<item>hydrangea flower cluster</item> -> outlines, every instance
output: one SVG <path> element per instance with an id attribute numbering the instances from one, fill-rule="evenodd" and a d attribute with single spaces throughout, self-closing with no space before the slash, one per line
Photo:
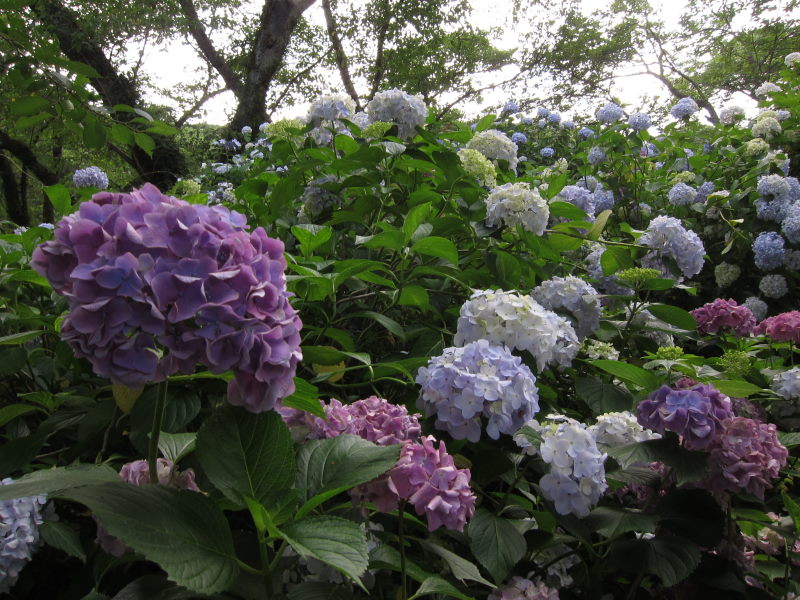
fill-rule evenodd
<path id="1" fill-rule="evenodd" d="M 587 338 L 584 342 L 582 350 L 589 359 L 596 360 L 600 359 L 617 360 L 619 357 L 619 351 L 611 343 L 598 340 L 591 338 Z"/>
<path id="2" fill-rule="evenodd" d="M 533 299 L 545 308 L 557 312 L 564 310 L 574 319 L 574 328 L 579 340 L 583 340 L 598 329 L 602 310 L 600 302 L 600 297 L 596 289 L 585 281 L 577 277 L 571 275 L 566 277 L 555 277 L 542 283 L 530 292 Z"/>
<path id="3" fill-rule="evenodd" d="M 540 156 L 544 158 L 552 158 L 555 154 L 555 150 L 551 147 L 545 147 L 540 150 Z"/>
<path id="4" fill-rule="evenodd" d="M 670 109 L 670 114 L 677 119 L 686 119 L 700 110 L 696 102 L 691 97 L 683 97 Z"/>
<path id="5" fill-rule="evenodd" d="M 320 217 L 341 204 L 341 198 L 336 194 L 322 187 L 325 184 L 334 182 L 338 179 L 334 176 L 329 175 L 311 181 L 305 188 L 299 199 L 301 205 L 297 215 L 300 223 L 312 223 Z"/>
<path id="6" fill-rule="evenodd" d="M 511 137 L 511 141 L 516 144 L 523 144 L 528 141 L 527 137 L 524 133 L 520 132 L 513 132 Z"/>
<path id="7" fill-rule="evenodd" d="M 607 488 L 605 477 L 604 462 L 606 455 L 599 450 L 593 437 L 586 425 L 575 420 L 561 415 L 548 415 L 545 421 L 541 423 L 534 420 L 526 424 L 542 436 L 542 441 L 538 450 L 520 436 L 515 437 L 516 442 L 529 453 L 538 453 L 544 462 L 550 465 L 550 471 L 540 479 L 539 484 L 543 496 L 554 503 L 557 512 L 562 515 L 573 514 L 579 517 L 586 517 Z"/>
<path id="8" fill-rule="evenodd" d="M 623 109 L 613 102 L 610 102 L 595 112 L 595 115 L 598 121 L 602 123 L 609 124 L 619 120 L 625 115 Z"/>
<path id="9" fill-rule="evenodd" d="M 643 259 L 642 264 L 647 267 L 656 268 L 663 272 L 664 267 L 660 260 L 665 257 L 673 258 L 684 276 L 691 277 L 698 274 L 702 269 L 704 261 L 704 247 L 698 235 L 693 231 L 688 231 L 677 218 L 662 215 L 653 219 L 645 232 L 639 239 L 639 243 L 652 249 Z"/>
<path id="10" fill-rule="evenodd" d="M 586 188 L 576 185 L 567 185 L 559 192 L 555 199 L 556 200 L 568 202 L 576 206 L 582 210 L 587 214 L 589 220 L 594 220 L 596 208 L 595 203 L 595 196 Z"/>
<path id="11" fill-rule="evenodd" d="M 761 84 L 755 91 L 756 96 L 763 96 L 770 93 L 782 91 L 778 85 L 768 81 Z"/>
<path id="12" fill-rule="evenodd" d="M 779 372 L 774 376 L 771 386 L 772 390 L 777 394 L 787 400 L 792 400 L 800 397 L 800 367 L 794 367 L 785 371 Z"/>
<path id="13" fill-rule="evenodd" d="M 782 132 L 782 128 L 779 122 L 775 117 L 765 116 L 766 117 L 759 118 L 751 128 L 751 134 L 755 137 L 764 138 L 765 140 L 769 140 Z"/>
<path id="14" fill-rule="evenodd" d="M 510 169 L 515 169 L 518 162 L 517 154 L 518 146 L 504 133 L 495 129 L 490 129 L 476 133 L 467 144 L 465 148 L 477 150 L 489 160 L 504 160 L 508 162 Z"/>
<path id="15" fill-rule="evenodd" d="M 377 93 L 367 106 L 366 111 L 372 121 L 379 121 L 397 124 L 398 130 L 398 136 L 403 139 L 413 137 L 416 133 L 416 126 L 423 126 L 428 115 L 428 110 L 421 98 L 414 96 L 395 88 L 391 90 Z"/>
<path id="16" fill-rule="evenodd" d="M 593 130 L 587 127 L 582 127 L 577 131 L 579 139 L 585 140 L 596 136 Z"/>
<path id="17" fill-rule="evenodd" d="M 639 424 L 635 415 L 628 411 L 606 413 L 597 417 L 596 423 L 587 429 L 593 437 L 598 448 L 602 452 L 621 446 L 638 442 L 661 438 L 660 434 L 644 428 Z"/>
<path id="18" fill-rule="evenodd" d="M 668 199 L 671 204 L 676 206 L 687 205 L 694 202 L 698 192 L 696 189 L 680 181 L 671 188 L 668 194 Z"/>
<path id="19" fill-rule="evenodd" d="M 723 497 L 728 492 L 733 493 L 744 491 L 763 500 L 765 490 L 772 487 L 772 480 L 778 478 L 781 469 L 786 463 L 789 451 L 778 441 L 776 425 L 763 423 L 744 417 L 731 417 L 722 421 L 720 431 L 708 447 L 710 453 L 708 465 L 709 469 L 706 481 L 709 488 L 716 494 Z"/>
<path id="20" fill-rule="evenodd" d="M 765 141 L 757 137 L 747 142 L 744 147 L 744 154 L 749 157 L 760 156 L 768 152 L 770 148 L 769 144 Z"/>
<path id="21" fill-rule="evenodd" d="M 344 434 L 352 434 L 382 446 L 402 443 L 408 440 L 417 440 L 422 432 L 417 413 L 409 415 L 406 406 L 395 405 L 384 399 L 372 396 L 349 404 L 342 404 L 339 400 L 331 399 L 327 405 L 320 401 L 326 416 L 325 420 L 304 411 L 281 406 L 278 411 L 292 432 L 293 438 L 298 441 L 331 438 Z"/>
<path id="22" fill-rule="evenodd" d="M 720 121 L 723 125 L 731 125 L 745 116 L 745 112 L 743 108 L 737 105 L 726 107 L 721 110 L 719 115 Z"/>
<path id="23" fill-rule="evenodd" d="M 15 584 L 21 571 L 31 558 L 39 542 L 40 537 L 38 528 L 43 522 L 40 509 L 46 502 L 46 496 L 33 496 L 0 501 L 0 593 L 7 594 Z M 14 482 L 11 478 L 0 479 L 0 485 L 7 485 Z"/>
<path id="24" fill-rule="evenodd" d="M 489 595 L 487 600 L 559 600 L 559 594 L 557 589 L 551 588 L 540 581 L 535 582 L 518 576 L 513 576 L 507 585 L 494 589 Z"/>
<path id="25" fill-rule="evenodd" d="M 488 339 L 492 344 L 505 345 L 512 349 L 528 350 L 536 360 L 539 372 L 544 370 L 549 363 L 568 367 L 581 346 L 574 329 L 566 319 L 543 307 L 530 296 L 497 290 L 477 290 L 461 307 L 454 342 L 458 347 L 480 339 Z"/>
<path id="26" fill-rule="evenodd" d="M 491 188 L 496 187 L 496 172 L 495 167 L 483 154 L 476 150 L 467 148 L 463 148 L 457 153 L 465 170 L 477 179 L 479 185 Z"/>
<path id="27" fill-rule="evenodd" d="M 732 331 L 741 336 L 747 336 L 752 333 L 756 325 L 756 320 L 749 308 L 738 305 L 736 301 L 731 299 L 727 300 L 718 298 L 711 302 L 689 312 L 697 322 L 698 331 L 705 334 L 717 333 L 722 330 Z"/>
<path id="28" fill-rule="evenodd" d="M 767 304 L 759 298 L 754 296 L 750 296 L 745 301 L 743 305 L 750 309 L 753 314 L 756 321 L 761 321 L 766 317 L 768 310 Z"/>
<path id="29" fill-rule="evenodd" d="M 733 416 L 730 398 L 707 384 L 696 383 L 690 387 L 677 388 L 664 385 L 649 395 L 647 399 L 640 403 L 638 409 L 638 421 L 642 426 L 662 434 L 667 430 L 675 432 L 682 437 L 685 447 L 691 450 L 705 450 L 716 436 L 723 420 Z"/>
<path id="30" fill-rule="evenodd" d="M 505 347 L 493 345 L 483 338 L 462 347 L 453 347 L 445 349 L 442 355 L 432 358 L 427 366 L 420 368 L 415 381 L 422 387 L 418 405 L 428 416 L 436 415 L 435 427 L 447 431 L 455 439 L 467 439 L 472 442 L 479 441 L 481 433 L 481 416 L 486 418 L 486 431 L 490 438 L 497 440 L 501 433 L 512 435 L 527 421 L 531 420 L 539 409 L 536 379 L 528 367 Z"/>
<path id="31" fill-rule="evenodd" d="M 195 481 L 195 474 L 191 468 L 181 472 L 169 461 L 163 458 L 157 458 L 157 466 L 158 484 L 195 492 L 201 492 Z M 138 460 L 124 464 L 119 473 L 120 478 L 124 481 L 136 486 L 146 485 L 150 483 L 149 465 L 147 460 Z M 128 549 L 127 545 L 117 538 L 111 535 L 98 523 L 96 541 L 103 550 L 115 557 L 119 557 L 126 553 Z"/>
<path id="32" fill-rule="evenodd" d="M 779 234 L 773 231 L 769 231 L 760 233 L 754 242 L 752 248 L 754 255 L 755 264 L 760 270 L 765 271 L 773 270 L 782 266 L 784 261 L 785 247 L 784 249 L 785 241 Z"/>
<path id="33" fill-rule="evenodd" d="M 775 299 L 783 297 L 788 291 L 788 285 L 784 276 L 777 274 L 771 274 L 763 277 L 759 282 L 759 289 L 764 296 Z"/>
<path id="34" fill-rule="evenodd" d="M 796 271 L 800 270 L 800 250 L 787 250 L 784 256 L 784 266 L 788 269 L 792 271 Z M 797 224 L 800 225 L 800 219 Z"/>
<path id="35" fill-rule="evenodd" d="M 730 286 L 738 279 L 741 274 L 741 268 L 737 265 L 724 262 L 720 262 L 715 268 L 714 272 L 716 285 L 721 288 L 725 288 Z"/>
<path id="36" fill-rule="evenodd" d="M 783 220 L 781 224 L 781 229 L 791 243 L 797 244 L 800 243 L 800 203 L 795 202 L 786 209 Z"/>
<path id="37" fill-rule="evenodd" d="M 628 122 L 629 126 L 633 129 L 639 131 L 648 129 L 652 124 L 650 116 L 648 114 L 639 112 L 633 114 L 629 117 Z"/>
<path id="38" fill-rule="evenodd" d="M 800 343 L 800 311 L 789 311 L 765 319 L 760 323 L 755 331 L 756 335 L 766 335 L 774 341 L 790 341 L 796 343 Z"/>
<path id="39" fill-rule="evenodd" d="M 109 182 L 107 175 L 98 167 L 91 166 L 86 168 L 76 170 L 73 175 L 73 184 L 78 188 L 95 188 L 99 190 L 104 190 L 108 188 Z"/>
<path id="40" fill-rule="evenodd" d="M 307 117 L 308 121 L 316 127 L 323 125 L 325 121 L 331 122 L 341 119 L 349 119 L 355 113 L 355 105 L 350 97 L 338 94 L 336 95 L 325 95 L 320 97 L 311 104 Z"/>
<path id="41" fill-rule="evenodd" d="M 784 57 L 784 62 L 787 67 L 791 67 L 800 62 L 800 52 L 792 52 Z"/>
<path id="42" fill-rule="evenodd" d="M 79 356 L 89 359 L 98 375 L 109 377 L 113 382 L 135 388 L 177 372 L 193 373 L 198 362 L 216 374 L 232 369 L 235 376 L 228 384 L 228 401 L 257 412 L 271 409 L 277 400 L 293 393 L 295 368 L 300 358 L 300 320 L 288 300 L 284 271 L 283 242 L 270 238 L 261 227 L 247 233 L 245 217 L 222 206 L 193 205 L 161 194 L 155 186 L 148 184 L 128 194 L 99 193 L 58 224 L 54 239 L 39 246 L 33 253 L 32 268 L 48 279 L 58 293 L 67 297 L 70 311 L 62 326 L 62 336 Z"/>
<path id="43" fill-rule="evenodd" d="M 494 189 L 485 199 L 487 210 L 486 223 L 490 228 L 502 224 L 509 228 L 521 224 L 524 229 L 536 235 L 543 235 L 549 219 L 549 206 L 536 189 L 531 189 L 529 184 L 524 182 L 508 183 Z"/>
<path id="44" fill-rule="evenodd" d="M 606 153 L 601 147 L 597 146 L 593 146 L 589 151 L 587 157 L 589 164 L 595 166 L 605 161 L 607 157 Z"/>

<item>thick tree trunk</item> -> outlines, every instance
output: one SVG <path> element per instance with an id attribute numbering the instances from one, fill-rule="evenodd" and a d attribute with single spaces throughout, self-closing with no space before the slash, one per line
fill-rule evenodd
<path id="1" fill-rule="evenodd" d="M 110 107 L 120 103 L 135 107 L 141 104 L 140 94 L 132 82 L 118 72 L 89 31 L 84 28 L 73 11 L 66 7 L 63 3 L 52 0 L 39 0 L 32 5 L 37 16 L 58 40 L 62 51 L 69 59 L 87 64 L 97 71 L 99 76 L 91 79 L 91 84 L 98 92 L 106 105 Z M 153 135 L 156 146 L 151 157 L 138 147 L 132 148 L 130 156 L 125 159 L 138 173 L 142 181 L 149 181 L 164 189 L 169 187 L 181 176 L 187 173 L 186 161 L 174 140 L 168 137 Z M 116 113 L 115 118 L 122 121 L 128 120 L 133 116 L 128 113 Z"/>
<path id="2" fill-rule="evenodd" d="M 30 226 L 30 221 L 28 208 L 25 196 L 21 192 L 14 167 L 11 161 L 4 155 L 0 153 L 0 178 L 2 181 L 2 188 L 4 201 L 8 220 L 18 225 L 26 226 Z"/>
<path id="3" fill-rule="evenodd" d="M 232 130 L 238 131 L 245 125 L 256 127 L 266 119 L 266 92 L 273 78 L 280 67 L 293 32 L 296 27 L 303 12 L 312 4 L 315 0 L 266 0 L 261 15 L 259 28 L 254 45 L 249 55 L 246 73 L 239 97 L 239 104 L 230 125 Z"/>
<path id="4" fill-rule="evenodd" d="M 53 185 L 59 182 L 56 174 L 40 162 L 31 148 L 24 143 L 11 137 L 4 131 L 0 129 L 0 157 L 6 164 L 0 165 L 4 195 L 8 212 L 10 219 L 20 225 L 29 225 L 30 219 L 27 203 L 26 192 L 16 179 L 15 167 L 8 157 L 13 156 L 21 164 L 21 168 L 27 173 L 31 173 L 45 186 Z M 50 204 L 46 199 L 45 203 Z"/>

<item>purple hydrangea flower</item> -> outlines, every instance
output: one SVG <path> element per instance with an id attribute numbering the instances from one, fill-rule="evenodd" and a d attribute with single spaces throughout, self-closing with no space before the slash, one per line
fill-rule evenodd
<path id="1" fill-rule="evenodd" d="M 721 330 L 733 331 L 740 336 L 747 336 L 752 333 L 756 325 L 755 317 L 748 307 L 738 305 L 736 301 L 731 299 L 727 300 L 719 298 L 690 312 L 697 322 L 697 330 L 704 334 L 717 333 Z"/>
<path id="2" fill-rule="evenodd" d="M 696 383 L 690 387 L 679 389 L 663 385 L 638 405 L 638 422 L 643 426 L 662 434 L 667 430 L 678 433 L 682 437 L 685 447 L 691 450 L 703 450 L 707 448 L 720 428 L 723 420 L 733 416 L 730 398 L 707 384 Z"/>
<path id="3" fill-rule="evenodd" d="M 0 501 L 0 593 L 7 594 L 15 584 L 21 571 L 31 558 L 38 545 L 40 537 L 38 528 L 43 521 L 39 508 L 46 503 L 46 496 L 33 496 Z M 0 479 L 0 486 L 14 483 L 11 478 Z"/>
<path id="4" fill-rule="evenodd" d="M 779 478 L 781 468 L 787 463 L 788 451 L 778 440 L 776 426 L 744 417 L 730 417 L 721 422 L 721 430 L 708 447 L 709 453 L 709 470 L 706 482 L 712 491 L 719 496 L 724 496 L 728 492 L 733 493 L 744 491 L 763 500 L 765 490 L 772 487 L 772 480 Z"/>
<path id="5" fill-rule="evenodd" d="M 177 372 L 192 373 L 199 362 L 216 374 L 232 369 L 235 377 L 228 384 L 228 401 L 256 412 L 272 409 L 276 401 L 294 392 L 293 378 L 301 353 L 299 348 L 301 321 L 289 302 L 284 273 L 286 265 L 281 241 L 270 238 L 261 227 L 247 233 L 245 216 L 221 206 L 194 205 L 163 195 L 155 186 L 148 184 L 128 194 L 100 193 L 81 205 L 78 211 L 60 220 L 53 240 L 43 243 L 33 252 L 32 267 L 48 279 L 59 294 L 66 296 L 71 311 L 62 326 L 62 335 L 78 356 L 89 359 L 96 373 L 128 387 L 139 387 Z"/>
<path id="6" fill-rule="evenodd" d="M 487 600 L 559 600 L 559 593 L 557 589 L 551 588 L 546 585 L 541 581 L 533 581 L 517 576 L 513 576 L 507 585 L 497 588 L 490 593 Z"/>
<path id="7" fill-rule="evenodd" d="M 669 192 L 668 195 L 669 202 L 673 205 L 677 206 L 690 204 L 695 201 L 697 194 L 697 190 L 683 182 L 679 182 L 672 187 Z"/>
<path id="8" fill-rule="evenodd" d="M 547 120 L 551 123 L 555 124 L 559 124 L 561 120 L 561 114 L 555 111 L 553 111 L 547 116 Z"/>
<path id="9" fill-rule="evenodd" d="M 684 119 L 699 111 L 699 107 L 693 99 L 689 97 L 684 97 L 675 104 L 670 111 L 671 115 L 677 119 Z"/>
<path id="10" fill-rule="evenodd" d="M 73 184 L 78 188 L 87 188 L 91 187 L 100 190 L 108 189 L 109 181 L 107 176 L 99 167 L 91 166 L 86 168 L 76 170 L 73 175 Z"/>
<path id="11" fill-rule="evenodd" d="M 181 472 L 169 461 L 163 458 L 157 458 L 157 464 L 158 484 L 184 490 L 201 492 L 195 482 L 195 475 L 192 469 L 188 469 Z M 150 483 L 149 465 L 146 460 L 138 460 L 125 464 L 121 469 L 119 475 L 122 480 L 136 486 L 146 485 Z M 128 550 L 127 545 L 117 538 L 111 535 L 98 523 L 96 541 L 102 549 L 113 556 L 120 557 Z"/>
<path id="12" fill-rule="evenodd" d="M 667 271 L 662 262 L 663 257 L 669 257 L 673 259 L 685 277 L 691 277 L 698 274 L 702 269 L 704 261 L 704 247 L 697 233 L 687 230 L 677 218 L 662 215 L 654 218 L 643 235 L 639 239 L 639 243 L 652 249 L 642 259 L 642 266 Z"/>
<path id="13" fill-rule="evenodd" d="M 535 376 L 519 357 L 513 356 L 506 346 L 491 345 L 485 338 L 460 347 L 446 348 L 442 355 L 431 359 L 426 367 L 421 367 L 415 380 L 422 388 L 418 406 L 425 410 L 427 416 L 436 415 L 436 427 L 446 431 L 456 439 L 467 439 L 475 443 L 480 440 L 482 416 L 487 420 L 486 431 L 490 438 L 498 439 L 501 433 L 512 435 L 538 412 L 539 408 Z"/>
<path id="14" fill-rule="evenodd" d="M 789 311 L 763 320 L 754 331 L 757 335 L 765 335 L 769 337 L 774 341 L 791 341 L 796 343 L 800 343 L 800 311 Z"/>
<path id="15" fill-rule="evenodd" d="M 585 140 L 595 136 L 594 131 L 587 127 L 583 127 L 578 130 L 578 134 L 579 138 Z"/>

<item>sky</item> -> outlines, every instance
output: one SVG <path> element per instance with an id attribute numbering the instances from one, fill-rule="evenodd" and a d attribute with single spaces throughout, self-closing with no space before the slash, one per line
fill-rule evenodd
<path id="1" fill-rule="evenodd" d="M 160 47 L 151 47 L 146 51 L 145 68 L 161 86 L 167 87 L 186 80 L 186 74 L 195 68 L 201 67 L 203 63 L 191 46 L 187 42 L 176 41 Z M 493 42 L 501 49 L 514 48 L 518 43 L 516 35 L 512 28 L 506 26 L 505 19 L 510 12 L 511 0 L 473 0 L 473 22 L 483 28 L 498 27 L 504 33 Z M 642 105 L 641 96 L 645 93 L 650 96 L 668 95 L 666 89 L 654 78 L 648 75 L 628 76 L 623 69 L 613 83 L 612 93 L 623 102 L 634 108 Z M 225 92 L 206 102 L 204 122 L 215 124 L 226 124 L 236 104 L 232 92 Z M 483 94 L 483 103 L 469 102 L 458 106 L 469 115 L 476 116 L 486 112 L 489 106 L 501 105 L 509 96 L 509 92 L 495 90 Z M 676 26 L 687 0 L 655 0 L 651 2 L 669 27 Z M 307 103 L 294 106 L 280 112 L 277 118 L 304 117 L 312 99 Z M 316 2 L 303 14 L 313 22 L 325 26 L 320 2 Z M 585 0 L 581 5 L 588 12 L 608 4 L 608 0 Z M 491 75 L 499 80 L 509 76 L 509 68 Z M 150 101 L 167 104 L 171 103 L 162 97 L 152 96 Z M 250 0 L 253 10 L 257 11 L 260 2 Z M 338 75 L 333 74 L 332 82 L 339 83 Z M 573 117 L 568 112 L 564 117 Z"/>

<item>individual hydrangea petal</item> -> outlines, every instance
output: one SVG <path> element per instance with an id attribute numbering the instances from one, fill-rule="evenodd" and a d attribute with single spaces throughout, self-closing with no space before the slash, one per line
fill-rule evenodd
<path id="1" fill-rule="evenodd" d="M 480 290 L 473 293 L 470 299 L 462 305 L 454 342 L 458 346 L 482 339 L 486 339 L 495 345 L 505 345 L 512 349 L 528 350 L 537 361 L 538 370 L 542 371 L 549 365 L 569 366 L 581 346 L 574 329 L 566 319 L 543 307 L 530 297 L 503 291 Z"/>
<path id="2" fill-rule="evenodd" d="M 40 538 L 39 527 L 43 522 L 40 508 L 46 503 L 46 496 L 33 496 L 0 501 L 0 593 L 4 594 L 9 592 L 16 583 L 20 572 L 31 559 L 39 543 Z M 0 486 L 14 483 L 11 478 L 0 479 Z"/>
<path id="3" fill-rule="evenodd" d="M 531 189 L 528 183 L 521 182 L 517 183 L 508 183 L 494 189 L 485 200 L 487 211 L 486 223 L 490 228 L 502 224 L 508 227 L 514 227 L 518 224 L 535 235 L 543 235 L 549 219 L 549 206 L 536 189 Z"/>
<path id="4" fill-rule="evenodd" d="M 447 431 L 455 439 L 468 439 L 473 442 L 479 441 L 482 428 L 482 421 L 486 420 L 486 431 L 490 438 L 498 439 L 501 433 L 513 434 L 527 421 L 533 418 L 539 409 L 536 378 L 518 356 L 514 357 L 506 347 L 493 345 L 482 339 L 460 347 L 446 348 L 441 356 L 432 358 L 426 367 L 420 368 L 415 381 L 422 387 L 418 406 L 425 411 L 427 416 L 436 415 L 436 428 Z"/>

